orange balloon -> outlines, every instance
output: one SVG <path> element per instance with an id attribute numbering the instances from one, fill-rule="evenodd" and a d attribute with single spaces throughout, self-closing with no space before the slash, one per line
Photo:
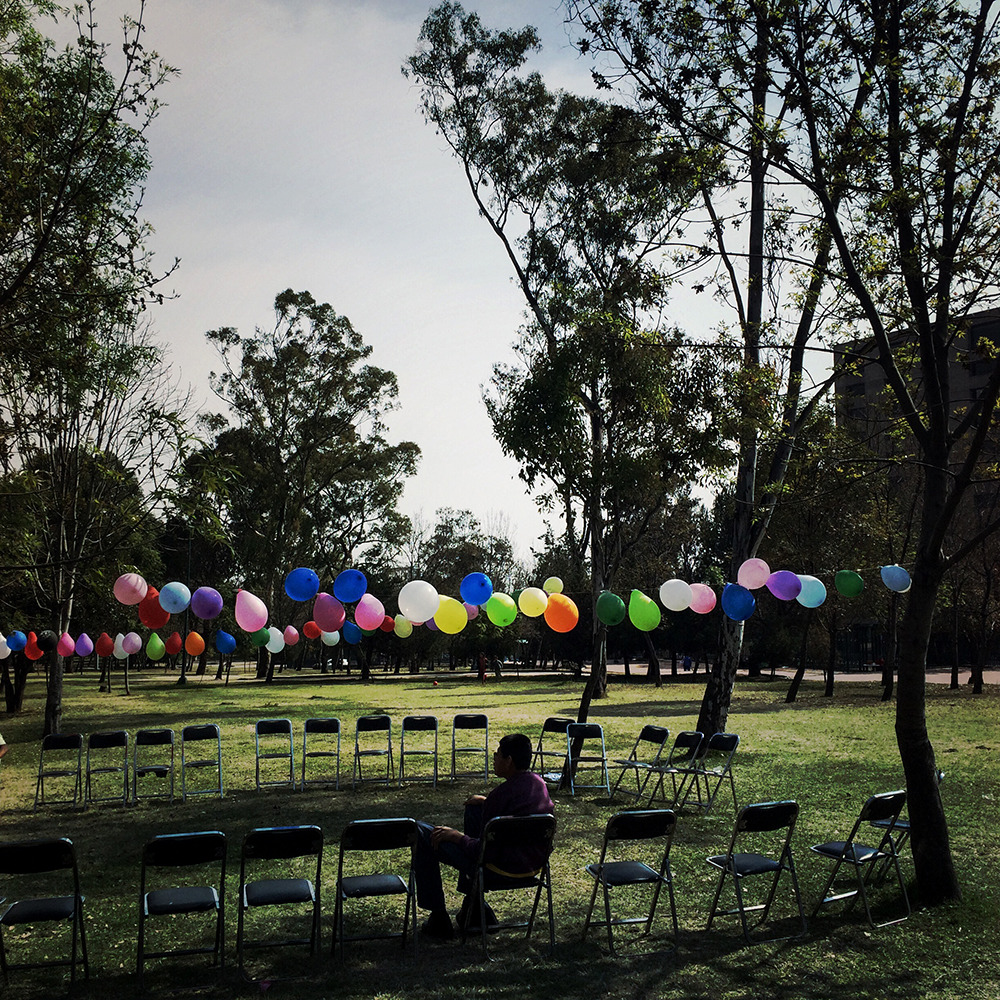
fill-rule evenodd
<path id="1" fill-rule="evenodd" d="M 563 633 L 571 631 L 579 622 L 579 611 L 573 600 L 561 593 L 551 593 L 549 597 L 543 614 L 546 622 L 553 631 Z"/>
<path id="2" fill-rule="evenodd" d="M 192 656 L 198 656 L 203 653 L 206 647 L 205 641 L 199 633 L 192 631 L 186 636 L 184 647 L 188 654 Z"/>

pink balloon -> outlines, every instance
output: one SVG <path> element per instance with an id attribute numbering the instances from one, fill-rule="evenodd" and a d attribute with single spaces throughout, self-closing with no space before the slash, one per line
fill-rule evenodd
<path id="1" fill-rule="evenodd" d="M 120 575 L 115 582 L 113 589 L 116 599 L 121 603 L 129 606 L 138 604 L 145 597 L 148 587 L 146 581 L 139 575 L 135 573 L 128 573 Z"/>
<path id="2" fill-rule="evenodd" d="M 77 639 L 75 645 L 75 650 L 76 654 L 82 657 L 86 657 L 90 655 L 94 652 L 94 644 L 87 633 L 81 633 Z"/>
<path id="3" fill-rule="evenodd" d="M 786 570 L 780 570 L 770 575 L 766 583 L 767 588 L 776 598 L 786 601 L 794 600 L 801 593 L 802 583 L 797 574 Z"/>
<path id="4" fill-rule="evenodd" d="M 743 562 L 738 571 L 737 582 L 748 590 L 758 589 L 766 584 L 770 575 L 770 569 L 767 563 L 758 558 L 750 558 Z"/>
<path id="5" fill-rule="evenodd" d="M 300 637 L 297 629 L 290 625 L 284 630 L 283 635 L 286 646 L 293 646 L 298 642 Z"/>
<path id="6" fill-rule="evenodd" d="M 322 591 L 317 596 L 314 603 L 313 618 L 321 630 L 325 632 L 335 632 L 341 628 L 346 618 L 345 610 L 341 602 L 336 597 Z"/>
<path id="7" fill-rule="evenodd" d="M 63 633 L 60 637 L 57 644 L 56 649 L 58 656 L 67 657 L 74 655 L 76 645 L 69 633 Z"/>
<path id="8" fill-rule="evenodd" d="M 136 632 L 130 632 L 124 636 L 121 642 L 121 648 L 127 653 L 131 655 L 139 652 L 142 646 L 141 638 Z"/>
<path id="9" fill-rule="evenodd" d="M 692 598 L 690 606 L 691 610 L 699 614 L 706 614 L 712 611 L 716 605 L 717 599 L 715 592 L 712 588 L 704 584 L 695 583 L 690 585 L 692 593 Z"/>
<path id="10" fill-rule="evenodd" d="M 248 591 L 242 589 L 236 594 L 235 609 L 235 616 L 238 626 L 245 631 L 251 633 L 257 632 L 266 625 L 268 617 L 268 610 L 263 601 Z"/>
<path id="11" fill-rule="evenodd" d="M 469 621 L 473 620 L 478 616 L 480 608 L 476 605 L 470 604 L 468 602 L 464 602 L 464 606 L 466 610 Z"/>
<path id="12" fill-rule="evenodd" d="M 380 628 L 385 616 L 385 610 L 383 604 L 373 595 L 366 592 L 359 599 L 355 609 L 355 622 L 360 628 L 371 631 Z"/>

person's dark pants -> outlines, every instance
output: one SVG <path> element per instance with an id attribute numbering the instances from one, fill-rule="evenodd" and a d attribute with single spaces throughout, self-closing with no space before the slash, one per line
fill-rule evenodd
<path id="1" fill-rule="evenodd" d="M 477 859 L 458 844 L 447 842 L 441 843 L 436 849 L 431 846 L 431 835 L 434 825 L 420 820 L 418 824 L 418 841 L 415 854 L 414 867 L 418 907 L 432 911 L 446 910 L 440 863 L 445 863 L 459 872 L 458 889 L 463 892 L 471 890 Z M 479 839 L 482 831 L 482 803 L 466 804 L 462 830 L 466 835 Z"/>

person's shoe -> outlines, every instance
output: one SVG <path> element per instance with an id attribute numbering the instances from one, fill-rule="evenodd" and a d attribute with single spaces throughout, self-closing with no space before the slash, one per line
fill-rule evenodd
<path id="1" fill-rule="evenodd" d="M 458 915 L 459 926 L 464 926 L 467 931 L 474 931 L 478 932 L 481 928 L 480 923 L 480 913 L 478 905 L 474 905 L 467 896 Z M 499 926 L 499 920 L 491 907 L 487 903 L 485 907 L 486 914 L 487 930 Z"/>
<path id="2" fill-rule="evenodd" d="M 450 940 L 454 938 L 454 929 L 450 916 L 445 912 L 433 911 L 422 926 L 422 934 L 429 938 L 437 940 Z"/>

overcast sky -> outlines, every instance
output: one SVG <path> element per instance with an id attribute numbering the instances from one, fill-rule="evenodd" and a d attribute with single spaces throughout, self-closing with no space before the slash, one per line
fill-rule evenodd
<path id="1" fill-rule="evenodd" d="M 544 529 L 542 518 L 517 477 L 517 465 L 502 455 L 480 398 L 494 363 L 509 361 L 524 306 L 499 243 L 477 214 L 457 163 L 418 112 L 419 93 L 400 71 L 431 5 L 420 0 L 147 0 L 145 44 L 180 71 L 162 92 L 166 104 L 149 135 L 153 163 L 143 213 L 155 229 L 152 245 L 161 264 L 182 260 L 170 283 L 177 297 L 154 312 L 155 328 L 170 348 L 181 382 L 192 386 L 197 400 L 210 400 L 206 374 L 220 363 L 203 338 L 206 330 L 235 325 L 244 334 L 273 323 L 273 296 L 283 289 L 307 290 L 348 317 L 374 350 L 372 362 L 397 373 L 400 409 L 390 419 L 390 439 L 415 441 L 423 451 L 418 474 L 404 491 L 403 510 L 431 522 L 438 507 L 468 508 L 484 521 L 507 515 L 522 558 Z M 555 0 L 487 0 L 470 4 L 490 27 L 537 25 L 545 46 L 536 66 L 552 85 L 587 88 L 590 68 L 572 50 Z M 138 0 L 96 0 L 100 37 L 115 40 L 121 11 L 138 12 Z"/>

